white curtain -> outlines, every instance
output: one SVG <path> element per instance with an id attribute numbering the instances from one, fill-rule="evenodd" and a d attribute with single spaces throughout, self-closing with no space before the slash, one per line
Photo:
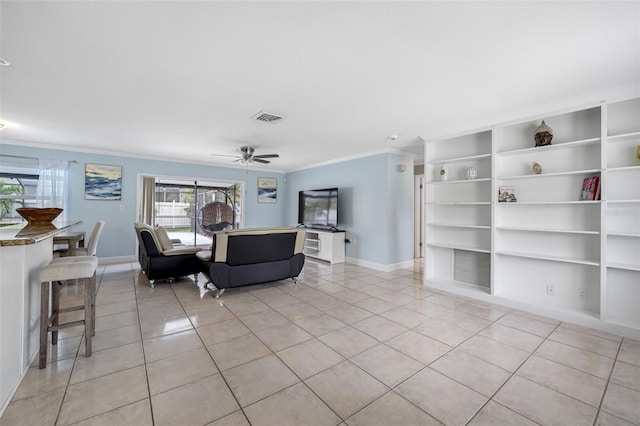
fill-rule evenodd
<path id="1" fill-rule="evenodd" d="M 69 162 L 66 160 L 61 160 L 39 159 L 39 177 L 37 189 L 37 196 L 40 207 L 56 207 L 64 209 L 58 219 L 62 221 L 66 221 L 68 190 L 68 170 Z"/>
<path id="2" fill-rule="evenodd" d="M 155 177 L 143 177 L 142 184 L 142 197 L 140 222 L 154 226 L 155 200 Z"/>

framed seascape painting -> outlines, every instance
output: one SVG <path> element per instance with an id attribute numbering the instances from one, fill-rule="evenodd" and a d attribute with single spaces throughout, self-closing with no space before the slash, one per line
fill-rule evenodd
<path id="1" fill-rule="evenodd" d="M 277 203 L 277 178 L 266 178 L 258 177 L 258 203 Z"/>
<path id="2" fill-rule="evenodd" d="M 85 199 L 92 200 L 121 200 L 122 184 L 122 166 L 106 165 L 85 163 Z"/>

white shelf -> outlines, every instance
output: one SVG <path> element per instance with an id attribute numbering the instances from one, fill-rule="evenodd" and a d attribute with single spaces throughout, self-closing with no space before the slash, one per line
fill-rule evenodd
<path id="1" fill-rule="evenodd" d="M 578 204 L 583 205 L 597 205 L 603 202 L 600 200 L 592 201 L 594 200 L 578 200 L 576 201 L 546 201 L 524 202 L 519 201 L 515 202 L 499 202 L 495 204 L 500 205 L 574 205 Z"/>
<path id="2" fill-rule="evenodd" d="M 607 137 L 607 141 L 611 143 L 622 142 L 631 141 L 635 140 L 640 139 L 640 132 L 630 132 L 632 133 L 627 133 L 615 135 L 611 135 Z"/>
<path id="3" fill-rule="evenodd" d="M 456 224 L 434 223 L 428 223 L 429 226 L 444 227 L 457 228 L 478 229 L 491 229 L 491 226 L 487 225 L 488 226 L 478 225 L 472 225 Z"/>
<path id="4" fill-rule="evenodd" d="M 638 165 L 634 166 L 630 166 L 616 167 L 611 167 L 607 169 L 609 173 L 612 172 L 616 172 L 640 170 L 640 166 L 636 166 Z"/>
<path id="5" fill-rule="evenodd" d="M 612 232 L 608 232 L 607 235 L 608 236 L 623 237 L 636 238 L 640 238 L 640 234 L 634 233 L 624 233 Z"/>
<path id="6" fill-rule="evenodd" d="M 608 262 L 607 264 L 607 268 L 619 269 L 631 271 L 635 271 L 640 272 L 640 265 L 628 264 L 616 262 Z"/>
<path id="7" fill-rule="evenodd" d="M 498 255 L 516 257 L 533 259 L 549 261 L 558 262 L 569 263 L 592 266 L 598 266 L 601 264 L 597 261 L 575 258 L 567 257 L 549 256 L 532 253 L 509 251 L 496 251 L 497 256 Z"/>
<path id="8" fill-rule="evenodd" d="M 431 242 L 426 244 L 428 245 L 426 246 L 435 247 L 462 250 L 489 254 L 491 251 L 489 250 L 466 246 L 454 245 L 442 243 Z"/>
<path id="9" fill-rule="evenodd" d="M 516 231 L 533 232 L 546 233 L 575 234 L 594 235 L 598 235 L 601 233 L 598 231 L 574 230 L 543 228 L 512 227 L 499 226 L 495 229 L 506 231 Z"/>
<path id="10" fill-rule="evenodd" d="M 557 150 L 566 149 L 571 149 L 583 146 L 595 145 L 600 142 L 600 138 L 591 138 L 587 139 L 569 142 L 555 144 L 544 146 L 512 150 L 501 151 L 496 153 L 497 156 L 505 156 L 526 154 L 546 152 Z"/>
<path id="11" fill-rule="evenodd" d="M 491 202 L 487 201 L 488 202 L 429 202 L 425 204 L 429 205 L 433 205 L 435 206 L 440 205 L 444 206 L 463 205 L 491 205 Z"/>
<path id="12" fill-rule="evenodd" d="M 640 199 L 629 199 L 627 200 L 607 200 L 607 203 L 610 204 L 629 204 L 640 203 Z"/>
<path id="13" fill-rule="evenodd" d="M 437 181 L 429 182 L 428 185 L 435 185 L 450 184 L 471 183 L 487 182 L 491 181 L 491 178 L 480 178 L 478 179 L 463 179 L 455 180 L 441 181 Z"/>
<path id="14" fill-rule="evenodd" d="M 588 169 L 586 170 L 580 170 L 564 172 L 560 172 L 537 174 L 522 175 L 508 176 L 499 176 L 495 178 L 498 180 L 506 180 L 540 178 L 556 177 L 560 176 L 581 175 L 592 174 L 597 173 L 601 173 L 602 169 Z"/>
<path id="15" fill-rule="evenodd" d="M 452 163 L 472 161 L 480 160 L 484 159 L 488 159 L 491 157 L 491 153 L 483 154 L 470 156 L 458 157 L 446 159 L 431 161 L 427 163 L 430 165 L 439 165 Z"/>

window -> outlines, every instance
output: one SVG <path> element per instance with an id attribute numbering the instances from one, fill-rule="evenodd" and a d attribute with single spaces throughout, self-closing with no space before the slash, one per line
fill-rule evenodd
<path id="1" fill-rule="evenodd" d="M 11 222 L 23 220 L 14 209 L 24 207 L 39 207 L 39 202 L 37 196 L 37 188 L 39 176 L 38 167 L 22 164 L 11 164 L 3 163 L 0 173 L 0 221 L 5 222 Z"/>

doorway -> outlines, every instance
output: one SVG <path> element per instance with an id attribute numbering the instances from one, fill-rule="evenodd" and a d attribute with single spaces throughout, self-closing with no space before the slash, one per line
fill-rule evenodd
<path id="1" fill-rule="evenodd" d="M 414 175 L 414 258 L 424 258 L 424 241 L 425 235 L 424 228 L 425 220 L 424 175 Z"/>

